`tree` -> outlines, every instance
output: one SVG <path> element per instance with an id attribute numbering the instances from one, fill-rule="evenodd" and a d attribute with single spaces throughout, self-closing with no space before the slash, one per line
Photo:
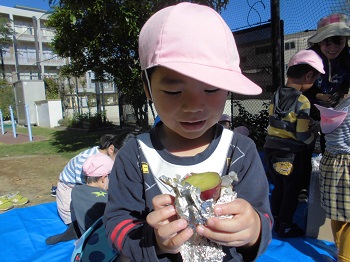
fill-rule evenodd
<path id="1" fill-rule="evenodd" d="M 15 105 L 15 101 L 13 89 L 12 85 L 5 79 L 0 79 L 0 108 L 2 113 L 3 119 L 4 120 L 9 120 L 10 118 L 10 113 L 9 106 L 13 106 Z"/>
<path id="2" fill-rule="evenodd" d="M 11 44 L 12 42 L 13 31 L 9 24 L 10 20 L 6 18 L 2 17 L 0 17 L 0 52 L 1 66 L 1 70 L 3 77 L 4 80 L 5 78 L 5 73 L 3 57 L 3 47 Z"/>
<path id="3" fill-rule="evenodd" d="M 106 0 L 102 1 L 98 0 L 50 0 L 49 4 L 58 4 L 49 18 L 48 25 L 56 29 L 56 34 L 52 44 L 53 49 L 60 57 L 70 57 L 70 64 L 62 68 L 64 73 L 80 76 L 88 70 L 92 70 L 98 80 L 108 78 L 115 82 L 124 99 L 124 102 L 133 105 L 137 124 L 144 127 L 147 123 L 147 113 L 145 109 L 146 100 L 140 78 L 140 67 L 138 59 L 138 34 L 143 24 L 153 13 L 162 8 L 183 1 L 173 0 L 144 0 L 136 1 Z M 219 11 L 227 5 L 229 0 L 199 0 L 192 1 L 210 6 Z"/>

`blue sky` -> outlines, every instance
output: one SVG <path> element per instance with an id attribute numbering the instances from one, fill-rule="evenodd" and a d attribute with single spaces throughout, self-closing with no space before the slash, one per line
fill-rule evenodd
<path id="1" fill-rule="evenodd" d="M 316 29 L 317 21 L 322 17 L 331 13 L 332 9 L 336 4 L 337 2 L 341 2 L 344 0 L 330 0 L 326 1 L 314 0 L 280 0 L 280 15 L 284 22 L 285 26 L 284 27 L 286 34 L 307 30 Z M 253 25 L 266 22 L 270 19 L 270 0 L 230 0 L 230 3 L 225 11 L 221 12 L 223 17 L 233 31 L 236 31 L 245 28 L 249 25 L 253 26 Z M 28 6 L 45 10 L 49 10 L 48 0 L 0 0 L 0 5 L 12 7 L 16 5 Z M 254 8 L 249 8 L 250 4 Z"/>
<path id="2" fill-rule="evenodd" d="M 48 0 L 0 0 L 0 5 L 4 6 L 13 7 L 16 5 L 24 6 L 41 9 L 45 10 L 49 10 L 50 8 L 48 2 Z"/>

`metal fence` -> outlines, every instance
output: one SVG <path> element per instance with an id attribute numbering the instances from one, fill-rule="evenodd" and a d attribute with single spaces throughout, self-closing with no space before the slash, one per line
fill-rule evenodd
<path id="1" fill-rule="evenodd" d="M 263 91 L 261 95 L 255 96 L 247 96 L 235 94 L 228 98 L 224 111 L 227 114 L 232 115 L 234 119 L 238 117 L 240 113 L 235 101 L 239 101 L 246 110 L 253 115 L 261 114 L 265 104 L 268 103 L 273 93 L 279 85 L 284 83 L 285 77 L 286 66 L 291 56 L 300 50 L 308 48 L 307 40 L 314 34 L 317 27 L 317 23 L 319 19 L 332 13 L 339 12 L 348 14 L 350 9 L 350 0 L 329 0 L 325 1 L 311 0 L 235 0 L 231 0 L 226 10 L 222 11 L 221 15 L 228 24 L 234 35 L 240 56 L 240 66 L 243 73 L 250 79 L 261 87 Z M 133 109 L 128 105 L 122 105 L 123 109 L 123 119 L 127 122 L 135 123 L 135 119 Z M 151 109 L 149 107 L 149 124 L 153 124 L 153 117 Z M 110 107 L 109 111 L 118 111 L 117 100 L 113 100 L 113 105 L 115 105 L 115 110 Z M 110 105 L 105 98 L 101 105 Z M 119 123 L 119 115 L 113 122 Z"/>
<path id="2" fill-rule="evenodd" d="M 235 100 L 242 101 L 242 105 L 250 112 L 256 114 L 263 109 L 263 102 L 268 102 L 278 85 L 274 80 L 277 77 L 273 74 L 279 74 L 280 83 L 284 83 L 286 66 L 291 56 L 300 50 L 308 48 L 307 40 L 314 34 L 317 27 L 317 23 L 319 19 L 330 14 L 339 12 L 349 14 L 350 8 L 350 0 L 329 0 L 325 1 L 309 0 L 279 0 L 240 0 L 236 1 L 231 1 L 226 10 L 220 13 L 230 27 L 235 37 L 241 61 L 240 65 L 243 73 L 253 81 L 263 88 L 263 93 L 259 96 L 252 97 L 233 95 Z M 229 103 L 225 108 L 224 113 L 231 114 L 235 117 L 238 113 L 236 106 Z M 278 53 L 275 48 L 280 49 L 280 57 L 272 57 Z M 273 32 L 277 29 L 280 28 L 280 32 Z M 275 24 L 280 20 L 279 27 Z M 279 66 L 275 69 L 276 61 Z M 280 36 L 280 40 L 273 38 Z"/>

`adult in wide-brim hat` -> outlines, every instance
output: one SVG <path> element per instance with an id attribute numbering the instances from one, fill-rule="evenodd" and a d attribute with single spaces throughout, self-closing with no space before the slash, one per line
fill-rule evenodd
<path id="1" fill-rule="evenodd" d="M 339 14 L 334 14 L 324 17 L 318 21 L 318 24 L 316 34 L 309 38 L 308 41 L 311 44 L 319 43 L 327 38 L 334 36 L 350 36 L 349 16 L 348 18 L 348 16 L 344 14 L 338 13 Z"/>
<path id="2" fill-rule="evenodd" d="M 338 102 L 338 98 L 343 96 L 341 95 L 348 93 L 350 77 L 350 51 L 348 41 L 350 34 L 350 27 L 349 18 L 347 15 L 340 13 L 336 13 L 323 17 L 318 21 L 316 33 L 307 40 L 310 45 L 310 49 L 314 51 L 322 58 L 325 72 L 325 74 L 319 76 L 312 87 L 310 89 L 303 93 L 309 100 L 312 106 L 310 116 L 317 121 L 321 119 L 319 110 L 313 105 L 317 104 L 326 107 L 332 107 Z M 321 151 L 324 152 L 325 148 L 325 144 L 324 133 L 322 132 L 320 137 Z"/>

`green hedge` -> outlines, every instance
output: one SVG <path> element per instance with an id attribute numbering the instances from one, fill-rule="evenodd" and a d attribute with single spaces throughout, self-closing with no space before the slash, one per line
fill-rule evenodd
<path id="1" fill-rule="evenodd" d="M 9 106 L 11 105 L 13 110 L 15 110 L 14 105 L 15 105 L 15 101 L 13 87 L 5 80 L 1 79 L 0 82 L 0 108 L 2 112 L 3 118 L 3 120 L 10 120 L 10 115 Z"/>

